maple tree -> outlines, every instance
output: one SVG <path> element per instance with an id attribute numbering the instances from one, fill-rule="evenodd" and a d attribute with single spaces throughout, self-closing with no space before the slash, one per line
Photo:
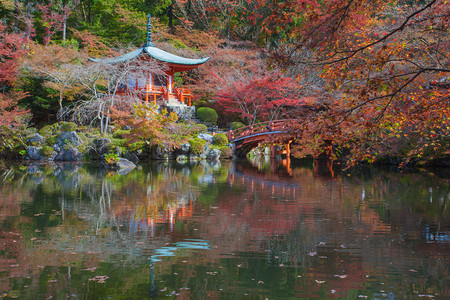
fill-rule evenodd
<path id="1" fill-rule="evenodd" d="M 5 26 L 0 21 L 0 116 L 0 126 L 6 126 L 11 127 L 26 122 L 27 111 L 17 106 L 17 102 L 25 95 L 17 91 L 14 91 L 13 87 L 18 75 L 19 63 L 20 58 L 24 55 L 25 51 L 24 45 L 25 41 L 24 36 L 12 33 L 8 33 Z"/>
<path id="2" fill-rule="evenodd" d="M 449 68 L 448 40 L 449 8 L 445 0 L 434 0 L 409 4 L 405 2 L 389 1 L 338 0 L 308 6 L 296 15 L 305 17 L 304 24 L 309 24 L 293 31 L 285 46 L 278 49 L 276 54 L 286 66 L 302 64 L 321 70 L 320 76 L 325 82 L 329 97 L 316 104 L 326 108 L 310 114 L 310 118 L 298 123 L 297 133 L 299 137 L 297 150 L 299 155 L 312 154 L 317 155 L 331 141 L 352 152 L 350 158 L 351 165 L 360 161 L 372 162 L 377 158 L 390 155 L 406 157 L 405 163 L 413 158 L 420 160 L 425 153 L 444 152 L 448 146 L 450 129 L 449 90 L 448 74 Z M 313 57 L 306 59 L 301 54 L 313 50 Z"/>
<path id="3" fill-rule="evenodd" d="M 219 99 L 218 105 L 223 111 L 226 114 L 236 115 L 245 120 L 249 126 L 257 122 L 286 118 L 290 109 L 303 104 L 299 97 L 298 85 L 290 77 L 283 77 L 276 73 L 265 76 L 253 78 L 246 81 L 238 81 L 228 85 L 218 92 L 217 98 Z"/>

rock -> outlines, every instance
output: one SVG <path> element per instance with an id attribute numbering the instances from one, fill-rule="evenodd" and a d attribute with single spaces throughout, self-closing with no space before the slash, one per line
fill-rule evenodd
<path id="1" fill-rule="evenodd" d="M 80 146 L 83 142 L 76 132 L 74 131 L 68 131 L 70 132 L 65 132 L 60 134 L 56 142 L 56 143 L 60 148 L 64 148 L 65 145 L 71 145 L 72 147 L 76 147 Z"/>
<path id="2" fill-rule="evenodd" d="M 208 159 L 216 161 L 220 159 L 221 151 L 217 149 L 212 149 L 214 150 L 211 150 L 208 156 Z"/>
<path id="3" fill-rule="evenodd" d="M 124 158 L 120 158 L 118 162 L 115 165 L 116 168 L 123 169 L 131 169 L 131 170 L 135 168 L 136 166 L 135 164 L 128 160 Z"/>
<path id="4" fill-rule="evenodd" d="M 62 152 L 62 160 L 67 161 L 81 161 L 82 159 L 82 154 L 77 148 L 73 147 L 70 148 Z M 59 156 L 60 155 L 56 156 L 59 157 Z M 55 159 L 56 161 L 56 158 Z"/>
<path id="5" fill-rule="evenodd" d="M 121 156 L 123 155 L 123 151 L 121 147 L 115 147 L 114 150 L 114 154 L 118 155 L 116 156 Z"/>
<path id="6" fill-rule="evenodd" d="M 162 144 L 158 144 L 160 145 L 156 145 L 154 154 L 154 158 L 158 160 L 167 160 L 171 158 L 172 153 L 171 149 L 170 149 Z"/>
<path id="7" fill-rule="evenodd" d="M 187 161 L 187 157 L 184 155 L 179 155 L 178 157 L 177 155 L 176 161 L 179 163 L 185 163 Z"/>
<path id="8" fill-rule="evenodd" d="M 92 151 L 101 156 L 102 155 L 109 152 L 110 151 L 111 139 L 107 138 L 97 138 L 99 139 L 94 139 L 91 144 L 92 148 L 91 147 Z"/>
<path id="9" fill-rule="evenodd" d="M 191 154 L 188 156 L 188 158 L 190 162 L 197 162 L 199 159 L 199 157 L 195 155 Z"/>
<path id="10" fill-rule="evenodd" d="M 27 157 L 32 160 L 40 160 L 44 159 L 40 154 L 39 152 L 41 148 L 42 147 L 39 147 L 31 146 L 27 148 Z"/>
<path id="11" fill-rule="evenodd" d="M 135 164 L 137 164 L 140 160 L 138 156 L 134 153 L 127 152 L 124 157 Z"/>
<path id="12" fill-rule="evenodd" d="M 185 143 L 181 145 L 180 148 L 180 152 L 184 154 L 187 154 L 189 151 L 191 147 L 191 145 L 189 143 Z"/>
<path id="13" fill-rule="evenodd" d="M 36 144 L 40 145 L 44 143 L 45 141 L 45 139 L 38 133 L 36 133 L 32 135 L 27 139 L 28 143 L 32 144 Z"/>
<path id="14" fill-rule="evenodd" d="M 51 161 L 55 160 L 56 157 L 58 153 L 55 151 L 54 150 L 50 156 L 46 158 L 47 160 Z"/>
<path id="15" fill-rule="evenodd" d="M 61 152 L 61 148 L 56 144 L 55 144 L 51 147 L 55 150 L 53 151 L 60 152 Z"/>
<path id="16" fill-rule="evenodd" d="M 205 144 L 203 150 L 203 151 L 200 155 L 199 157 L 202 159 L 206 159 L 208 157 L 211 150 L 208 144 Z"/>
<path id="17" fill-rule="evenodd" d="M 202 133 L 198 135 L 198 138 L 202 139 L 208 142 L 208 143 L 212 143 L 214 139 L 214 137 L 212 135 L 204 133 Z"/>

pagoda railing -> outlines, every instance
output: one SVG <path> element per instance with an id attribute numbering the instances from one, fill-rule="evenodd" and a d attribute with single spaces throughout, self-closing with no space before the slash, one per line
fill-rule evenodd
<path id="1" fill-rule="evenodd" d="M 174 88 L 174 92 L 170 93 L 166 87 L 162 86 L 152 86 L 146 85 L 148 86 L 141 86 L 130 88 L 126 87 L 122 87 L 117 90 L 117 95 L 123 95 L 135 93 L 140 93 L 145 95 L 145 102 L 152 101 L 156 103 L 158 99 L 162 98 L 164 102 L 169 100 L 171 96 L 175 97 L 179 102 L 191 106 L 192 102 L 193 96 L 190 89 L 184 88 Z"/>

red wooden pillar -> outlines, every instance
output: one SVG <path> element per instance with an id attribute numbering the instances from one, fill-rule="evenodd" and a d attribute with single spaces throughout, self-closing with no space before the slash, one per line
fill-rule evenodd
<path id="1" fill-rule="evenodd" d="M 290 145 L 291 141 L 287 141 L 289 142 L 286 144 L 286 153 L 287 157 L 290 157 Z"/>
<path id="2" fill-rule="evenodd" d="M 276 156 L 276 148 L 275 144 L 271 144 L 270 151 L 271 158 L 275 158 Z"/>

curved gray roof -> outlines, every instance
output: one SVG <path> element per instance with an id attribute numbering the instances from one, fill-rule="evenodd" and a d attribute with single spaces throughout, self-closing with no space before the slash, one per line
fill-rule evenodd
<path id="1" fill-rule="evenodd" d="M 181 57 L 167 52 L 151 45 L 146 47 L 142 47 L 134 51 L 127 53 L 123 55 L 111 58 L 97 59 L 89 58 L 95 62 L 101 62 L 111 64 L 124 62 L 135 58 L 139 56 L 143 52 L 153 58 L 159 61 L 167 63 L 171 63 L 183 65 L 199 65 L 204 63 L 209 60 L 209 57 L 200 59 L 193 59 Z"/>

